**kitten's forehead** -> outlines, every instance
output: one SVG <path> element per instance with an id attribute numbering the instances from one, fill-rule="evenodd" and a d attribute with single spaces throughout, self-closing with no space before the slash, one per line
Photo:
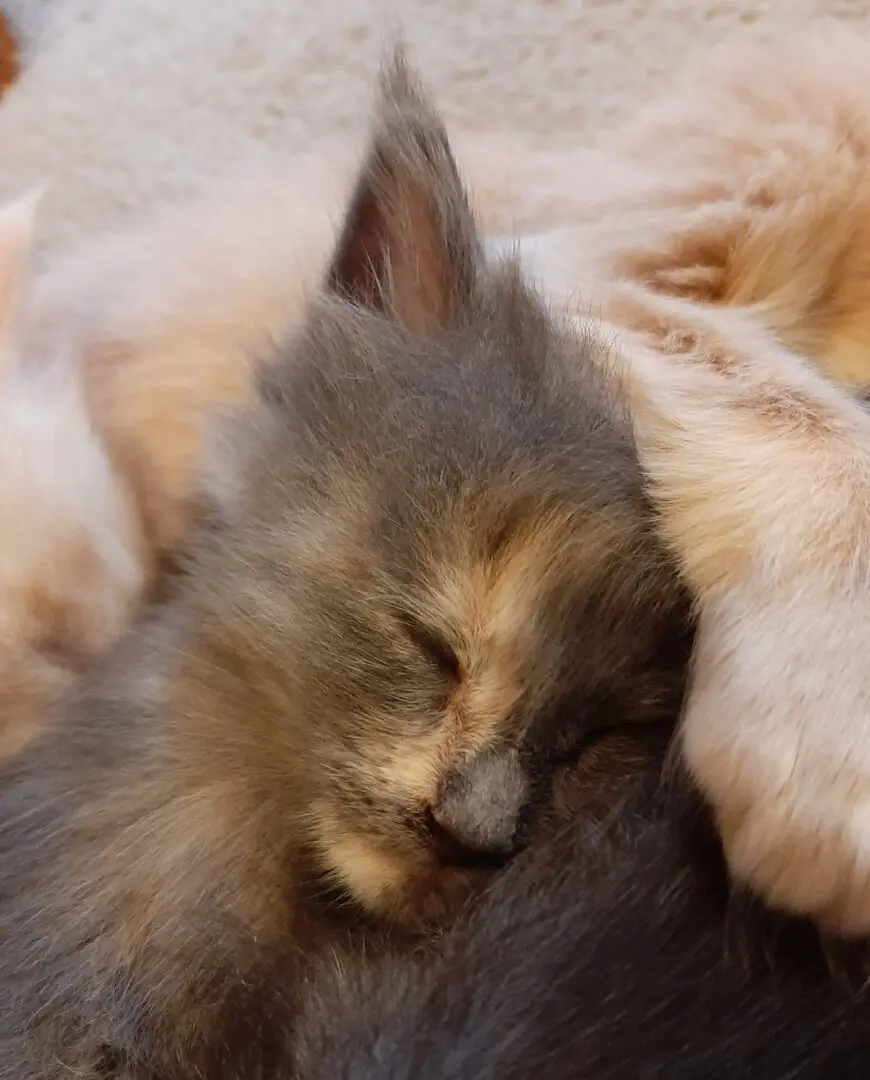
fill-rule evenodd
<path id="1" fill-rule="evenodd" d="M 314 441 L 368 460 L 380 457 L 384 469 L 414 447 L 422 471 L 447 477 L 451 464 L 474 481 L 498 464 L 522 471 L 537 464 L 552 472 L 555 458 L 584 457 L 591 446 L 600 452 L 630 444 L 629 426 L 620 402 L 594 355 L 603 351 L 596 341 L 581 337 L 550 316 L 537 296 L 521 282 L 517 268 L 508 265 L 492 273 L 464 324 L 421 341 L 385 319 L 333 297 L 320 297 L 293 352 L 270 378 L 286 422 Z"/>
<path id="2" fill-rule="evenodd" d="M 546 538 L 553 577 L 558 576 L 559 550 L 587 542 L 594 518 L 625 511 L 630 531 L 643 519 L 642 484 L 622 404 L 594 358 L 597 342 L 568 335 L 511 269 L 490 275 L 469 320 L 441 335 L 420 339 L 380 316 L 328 295 L 315 301 L 306 329 L 265 378 L 271 420 L 246 472 L 243 496 L 234 516 L 246 532 L 254 519 L 268 528 L 277 559 L 298 558 L 311 567 L 344 568 L 349 580 L 379 580 L 378 589 L 424 590 L 438 581 L 475 593 L 478 570 L 496 564 L 515 540 L 539 550 Z M 505 595 L 520 587 L 519 560 L 503 580 Z M 539 574 L 530 597 L 545 585 Z M 508 601 L 490 597 L 495 607 Z"/>

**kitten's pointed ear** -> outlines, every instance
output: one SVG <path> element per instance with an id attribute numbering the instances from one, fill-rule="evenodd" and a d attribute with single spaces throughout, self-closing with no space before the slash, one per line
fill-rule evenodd
<path id="1" fill-rule="evenodd" d="M 364 307 L 387 315 L 420 336 L 462 323 L 475 300 L 483 258 L 482 246 L 444 127 L 398 52 L 381 76 L 381 98 L 377 125 L 327 278 L 327 288 Z"/>
<path id="2" fill-rule="evenodd" d="M 20 305 L 23 283 L 33 242 L 37 209 L 45 190 L 45 185 L 41 185 L 20 198 L 0 207 L 0 339 L 7 338 Z"/>

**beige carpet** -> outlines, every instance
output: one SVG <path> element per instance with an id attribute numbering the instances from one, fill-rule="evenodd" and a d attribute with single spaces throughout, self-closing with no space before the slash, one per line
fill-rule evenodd
<path id="1" fill-rule="evenodd" d="M 266 150 L 311 148 L 328 139 L 362 131 L 377 61 L 386 38 L 400 29 L 412 45 L 412 54 L 454 129 L 475 132 L 498 129 L 524 132 L 542 142 L 581 140 L 614 121 L 663 82 L 689 51 L 740 29 L 775 42 L 777 26 L 823 14 L 865 22 L 870 20 L 869 0 L 392 0 L 57 0 L 21 80 L 0 105 L 0 198 L 49 177 L 53 184 L 42 221 L 44 246 L 112 225 L 151 202 L 193 191 L 207 178 Z"/>

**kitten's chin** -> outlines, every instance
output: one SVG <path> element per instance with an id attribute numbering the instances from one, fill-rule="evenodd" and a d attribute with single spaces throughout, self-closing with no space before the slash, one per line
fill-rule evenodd
<path id="1" fill-rule="evenodd" d="M 485 882 L 487 875 L 462 868 L 443 865 L 422 847 L 414 853 L 391 851 L 375 844 L 365 835 L 348 833 L 339 838 L 334 838 L 324 852 L 330 873 L 368 913 L 409 930 L 423 929 L 448 923 L 472 893 Z"/>

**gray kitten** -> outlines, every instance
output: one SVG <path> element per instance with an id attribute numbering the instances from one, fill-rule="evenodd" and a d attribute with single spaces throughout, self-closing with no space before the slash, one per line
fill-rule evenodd
<path id="1" fill-rule="evenodd" d="M 654 535 L 625 412 L 590 340 L 578 340 L 553 320 L 510 262 L 489 268 L 440 122 L 398 61 L 387 74 L 378 124 L 326 282 L 301 331 L 264 371 L 260 405 L 235 423 L 187 575 L 163 603 L 84 684 L 47 733 L 0 777 L 0 987 L 0 1077 L 18 1080 L 76 1077 L 262 1077 L 277 1075 L 303 957 L 337 897 L 382 924 L 414 931 L 446 922 L 473 889 L 523 846 L 550 794 L 554 774 L 603 727 L 673 716 L 680 702 L 690 634 L 686 596 Z"/>

